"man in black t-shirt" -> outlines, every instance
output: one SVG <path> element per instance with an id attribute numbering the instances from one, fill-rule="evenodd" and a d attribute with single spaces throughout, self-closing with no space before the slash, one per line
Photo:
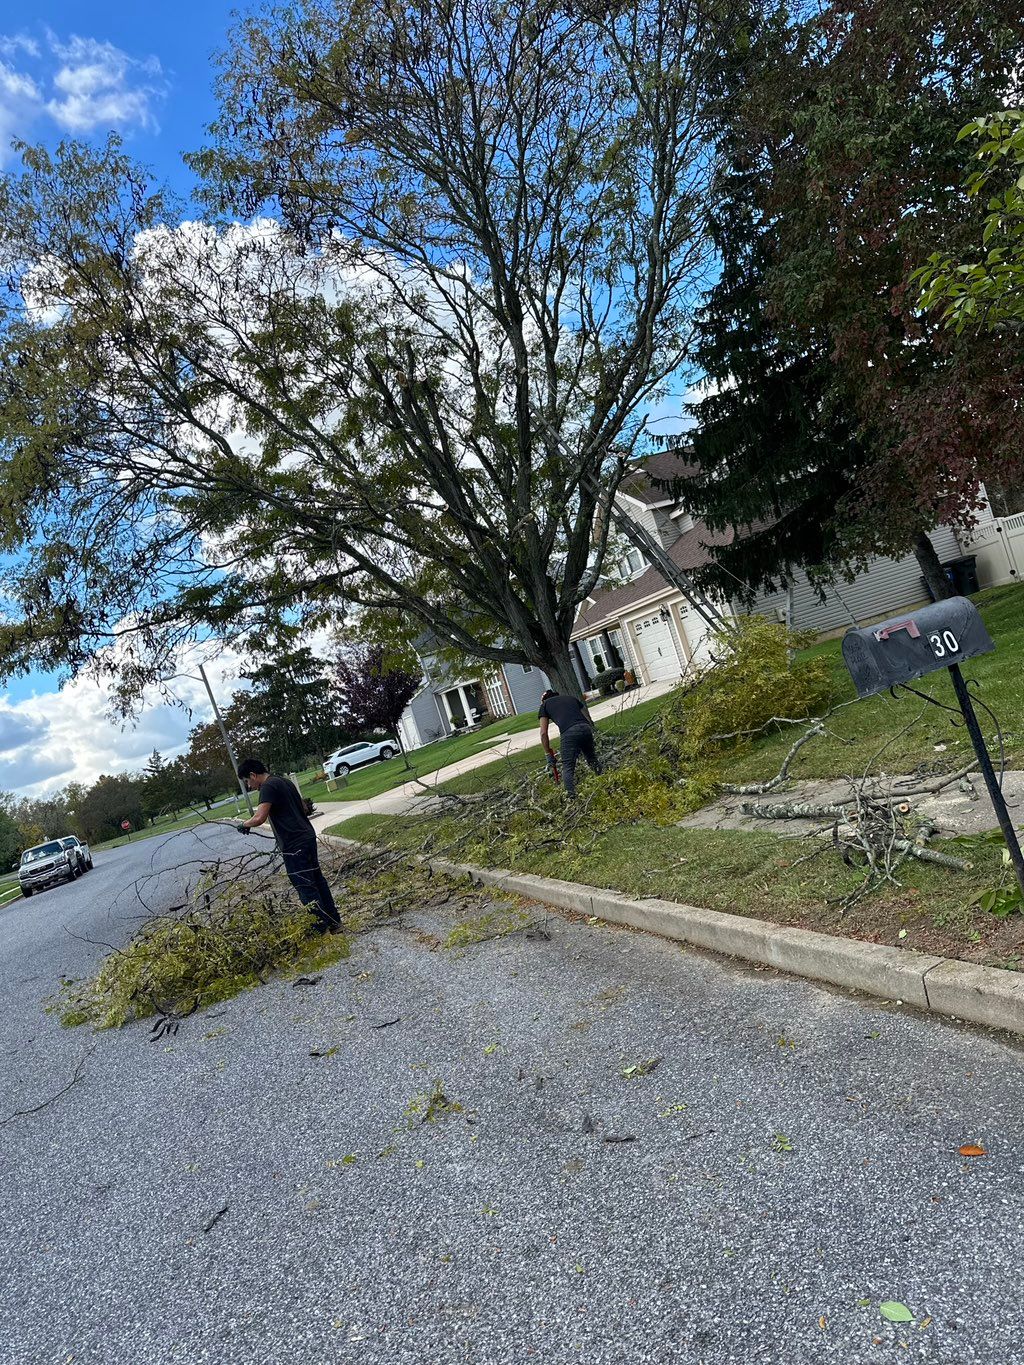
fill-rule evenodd
<path id="1" fill-rule="evenodd" d="M 237 775 L 248 783 L 249 790 L 259 792 L 259 802 L 255 815 L 238 825 L 239 832 L 246 833 L 270 819 L 289 879 L 303 903 L 312 909 L 322 932 L 340 927 L 340 918 L 329 886 L 319 866 L 315 831 L 306 813 L 302 797 L 292 781 L 269 773 L 264 763 L 256 758 L 245 758 L 239 766 Z"/>
<path id="2" fill-rule="evenodd" d="M 550 766 L 554 767 L 555 757 L 549 738 L 549 723 L 554 722 L 559 729 L 562 770 L 566 794 L 569 799 L 575 798 L 575 771 L 578 758 L 582 755 L 593 771 L 599 775 L 603 769 L 596 752 L 593 723 L 584 704 L 574 697 L 556 693 L 549 689 L 542 694 L 539 716 L 540 722 L 540 738 Z"/>

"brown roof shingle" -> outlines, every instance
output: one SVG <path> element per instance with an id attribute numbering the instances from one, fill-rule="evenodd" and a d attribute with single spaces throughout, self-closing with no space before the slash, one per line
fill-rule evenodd
<path id="1" fill-rule="evenodd" d="M 670 490 L 664 486 L 665 482 L 690 477 L 698 471 L 688 458 L 687 452 L 680 450 L 667 450 L 639 460 L 635 469 L 626 474 L 620 486 L 622 492 L 648 506 L 664 503 L 671 497 Z"/>
<path id="2" fill-rule="evenodd" d="M 668 583 L 658 569 L 652 566 L 636 578 L 621 586 L 602 588 L 595 593 L 593 600 L 583 603 L 577 616 L 573 636 L 586 635 L 614 620 L 636 603 L 659 594 L 672 591 L 672 585 Z M 711 558 L 708 548 L 731 543 L 736 533 L 731 529 L 721 533 L 711 531 L 699 521 L 678 539 L 667 552 L 669 559 L 683 571 L 692 571 L 709 562 Z"/>

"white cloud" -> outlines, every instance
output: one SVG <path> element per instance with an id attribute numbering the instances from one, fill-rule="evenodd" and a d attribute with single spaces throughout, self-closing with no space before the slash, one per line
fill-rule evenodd
<path id="1" fill-rule="evenodd" d="M 186 751 L 189 730 L 214 718 L 205 686 L 197 672 L 202 663 L 219 706 L 224 710 L 233 694 L 250 686 L 240 675 L 242 669 L 250 669 L 255 661 L 229 647 L 207 643 L 184 648 L 176 661 L 177 674 L 168 686 L 169 700 L 154 689 L 145 697 L 145 707 L 136 721 L 121 726 L 107 719 L 110 707 L 110 690 L 90 678 L 80 677 L 58 691 L 37 694 L 15 702 L 0 696 L 0 792 L 10 791 L 20 796 L 41 796 L 57 790 L 74 781 L 90 785 L 103 773 L 113 774 L 141 770 L 155 748 L 167 759 Z M 329 658 L 337 646 L 329 631 L 316 630 L 305 641 L 319 658 Z"/>
<path id="2" fill-rule="evenodd" d="M 28 139 L 42 123 L 49 121 L 64 132 L 81 135 L 99 131 L 140 129 L 158 131 L 155 111 L 167 94 L 168 86 L 157 57 L 137 59 L 107 41 L 73 35 L 65 40 L 47 29 L 43 44 L 27 34 L 0 35 L 0 164 L 8 157 L 11 138 Z"/>
<path id="3" fill-rule="evenodd" d="M 33 38 L 24 34 L 7 36 L 0 35 L 0 56 L 9 57 L 23 54 L 32 57 L 37 58 L 41 56 L 41 49 L 39 43 Z"/>
<path id="4" fill-rule="evenodd" d="M 75 781 L 91 784 L 100 774 L 139 770 L 156 747 L 167 758 L 185 750 L 189 729 L 213 718 L 205 690 L 199 679 L 179 678 L 173 685 L 173 695 L 182 705 L 169 704 L 153 692 L 137 721 L 122 727 L 107 719 L 110 695 L 105 687 L 83 676 L 56 692 L 40 693 L 15 702 L 0 699 L 0 790 L 31 796 L 43 795 Z M 232 692 L 246 685 L 237 679 L 240 658 L 226 650 L 206 669 L 219 704 L 226 705 Z"/>
<path id="5" fill-rule="evenodd" d="M 0 165 L 12 139 L 26 134 L 41 105 L 42 95 L 34 80 L 27 74 L 16 69 L 4 61 L 0 61 Z"/>
<path id="6" fill-rule="evenodd" d="M 154 57 L 139 62 L 110 43 L 73 36 L 64 44 L 50 34 L 50 50 L 61 63 L 50 79 L 59 96 L 48 101 L 46 110 L 61 128 L 74 133 L 87 133 L 99 128 L 139 126 L 148 129 L 157 127 L 152 106 L 167 93 L 159 62 Z"/>

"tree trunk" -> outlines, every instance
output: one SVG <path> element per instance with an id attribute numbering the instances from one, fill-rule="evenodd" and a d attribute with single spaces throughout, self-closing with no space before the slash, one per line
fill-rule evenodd
<path id="1" fill-rule="evenodd" d="M 940 600 L 954 595 L 954 591 L 946 576 L 929 535 L 922 530 L 915 539 L 914 553 L 929 589 L 935 600 Z"/>
<path id="2" fill-rule="evenodd" d="M 571 658 L 570 648 L 566 645 L 553 646 L 549 657 L 542 661 L 538 661 L 539 665 L 548 676 L 552 687 L 558 693 L 578 698 L 582 697 L 582 689 Z"/>
<path id="3" fill-rule="evenodd" d="M 397 724 L 392 728 L 403 760 L 405 770 L 412 771 L 400 733 Z"/>

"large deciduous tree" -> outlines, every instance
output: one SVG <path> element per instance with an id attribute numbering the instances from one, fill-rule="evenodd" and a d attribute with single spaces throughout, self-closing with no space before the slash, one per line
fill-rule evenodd
<path id="1" fill-rule="evenodd" d="M 705 198 L 711 155 L 704 133 L 702 95 L 731 20 L 729 0 L 641 0 L 634 6 L 468 0 L 372 0 L 356 5 L 307 0 L 242 21 L 227 53 L 213 145 L 195 160 L 217 211 L 273 215 L 248 227 L 191 224 L 118 148 L 25 152 L 26 172 L 0 191 L 0 227 L 12 276 L 0 356 L 0 535 L 21 562 L 6 584 L 0 652 L 4 668 L 86 666 L 114 638 L 121 648 L 105 658 L 132 694 L 157 675 L 181 640 L 212 629 L 224 636 L 324 620 L 348 606 L 405 619 L 474 658 L 540 665 L 564 691 L 576 688 L 567 644 L 577 610 L 599 576 L 607 505 L 631 453 L 642 447 L 646 406 L 688 365 L 693 295 L 706 267 Z"/>
<path id="2" fill-rule="evenodd" d="M 135 830 L 141 828 L 145 820 L 142 798 L 145 780 L 141 775 L 122 774 L 118 775 L 102 775 L 83 793 L 76 810 L 76 821 L 79 831 L 86 840 L 97 841 L 114 838 L 121 834 L 121 822 L 127 819 Z"/>
<path id="3" fill-rule="evenodd" d="M 946 588 L 927 532 L 939 524 L 970 525 L 985 477 L 1002 479 L 1019 459 L 1024 370 L 1005 341 L 968 351 L 921 312 L 911 277 L 932 244 L 962 241 L 972 229 L 956 186 L 961 174 L 951 145 L 966 118 L 1010 89 L 1024 55 L 1024 28 L 1017 3 L 923 5 L 910 0 L 836 0 L 793 22 L 789 6 L 756 6 L 751 42 L 737 53 L 721 109 L 721 136 L 730 171 L 720 179 L 714 218 L 724 268 L 702 319 L 700 358 L 718 389 L 696 406 L 695 455 L 705 474 L 693 489 L 692 506 L 714 527 L 755 522 L 753 533 L 718 552 L 709 576 L 724 590 L 738 578 L 749 589 L 783 581 L 797 564 L 823 576 L 860 564 L 869 554 L 915 551 L 937 594 Z"/>

